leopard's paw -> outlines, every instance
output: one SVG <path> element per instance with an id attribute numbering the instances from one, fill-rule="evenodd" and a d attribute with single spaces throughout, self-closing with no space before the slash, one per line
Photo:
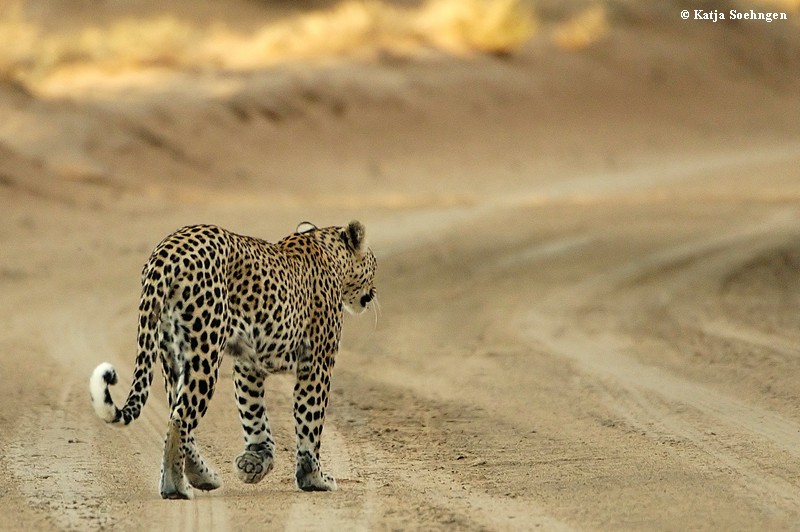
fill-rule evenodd
<path id="1" fill-rule="evenodd" d="M 272 450 L 265 444 L 250 444 L 247 449 L 235 459 L 235 472 L 240 481 L 251 484 L 258 483 L 271 471 L 274 465 L 274 460 Z"/>
<path id="2" fill-rule="evenodd" d="M 331 476 L 321 471 L 319 461 L 307 451 L 302 451 L 297 455 L 296 481 L 298 488 L 304 491 L 335 491 L 337 488 L 336 480 Z"/>

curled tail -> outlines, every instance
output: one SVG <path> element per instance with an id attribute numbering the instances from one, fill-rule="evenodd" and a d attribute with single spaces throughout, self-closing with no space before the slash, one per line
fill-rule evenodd
<path id="1" fill-rule="evenodd" d="M 90 379 L 90 393 L 93 406 L 95 411 L 99 417 L 108 423 L 119 423 L 123 418 L 122 411 L 117 408 L 110 395 L 109 389 L 109 385 L 115 385 L 118 381 L 116 371 L 110 363 L 104 362 L 95 368 Z M 130 423 L 126 420 L 124 424 Z"/>
<path id="2" fill-rule="evenodd" d="M 89 385 L 92 404 L 97 415 L 106 422 L 118 426 L 128 425 L 139 416 L 149 394 L 157 352 L 161 306 L 158 301 L 163 297 L 163 289 L 152 289 L 151 280 L 146 277 L 143 281 L 143 297 L 139 311 L 139 323 L 138 350 L 132 383 L 126 402 L 121 409 L 115 405 L 109 391 L 109 386 L 118 383 L 116 370 L 110 363 L 105 362 L 96 367 L 91 376 Z"/>
<path id="3" fill-rule="evenodd" d="M 97 366 L 90 377 L 89 389 L 93 407 L 97 415 L 106 422 L 118 426 L 124 426 L 129 424 L 134 420 L 138 418 L 148 397 L 153 374 L 153 364 L 154 354 L 137 357 L 137 363 L 133 381 L 130 391 L 124 406 L 120 409 L 114 403 L 109 391 L 109 386 L 117 384 L 118 380 L 116 371 L 110 363 L 105 362 Z"/>

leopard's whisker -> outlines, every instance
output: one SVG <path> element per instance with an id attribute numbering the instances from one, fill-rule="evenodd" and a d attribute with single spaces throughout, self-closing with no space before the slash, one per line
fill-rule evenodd
<path id="1" fill-rule="evenodd" d="M 380 305 L 378 300 L 376 296 L 372 302 L 373 302 L 372 309 L 374 316 L 374 328 L 377 328 L 378 320 L 378 316 L 380 312 Z"/>

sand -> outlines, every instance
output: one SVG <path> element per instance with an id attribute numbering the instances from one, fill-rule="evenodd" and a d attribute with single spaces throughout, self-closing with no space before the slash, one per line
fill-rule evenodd
<path id="1" fill-rule="evenodd" d="M 234 72 L 199 72 L 156 68 L 118 74 L 67 72 L 40 93 L 0 84 L 0 446 L 2 529 L 365 530 L 792 530 L 800 524 L 800 328 L 800 47 L 796 26 L 685 24 L 666 8 L 648 17 L 634 9 L 618 15 L 607 38 L 581 51 L 566 51 L 547 40 L 547 17 L 538 37 L 514 56 L 338 59 Z M 88 377 L 98 362 L 111 361 L 122 377 L 112 394 L 122 401 L 133 369 L 140 268 L 159 239 L 184 224 L 209 223 L 276 241 L 305 220 L 336 226 L 353 219 L 364 221 L 379 263 L 380 313 L 347 318 L 323 438 L 322 461 L 339 482 L 339 492 L 307 494 L 294 489 L 290 376 L 268 377 L 268 405 L 278 444 L 275 470 L 257 486 L 239 484 L 231 468 L 242 444 L 228 362 L 197 439 L 208 461 L 222 471 L 223 487 L 188 501 L 161 501 L 157 486 L 167 408 L 159 375 L 141 418 L 125 430 L 112 429 L 95 417 L 88 398 Z M 258 8 L 239 3 L 243 14 Z"/>

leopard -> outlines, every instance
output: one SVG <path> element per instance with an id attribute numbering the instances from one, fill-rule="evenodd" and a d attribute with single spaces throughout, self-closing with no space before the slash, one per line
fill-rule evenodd
<path id="1" fill-rule="evenodd" d="M 236 233 L 215 225 L 188 225 L 168 235 L 155 248 L 142 269 L 137 335 L 137 351 L 131 384 L 124 406 L 116 406 L 109 390 L 119 379 L 113 364 L 104 361 L 93 370 L 89 383 L 91 402 L 98 417 L 112 426 L 125 427 L 138 418 L 148 398 L 157 357 L 161 366 L 169 409 L 169 417 L 161 464 L 159 492 L 163 499 L 192 499 L 194 489 L 208 491 L 221 487 L 221 475 L 202 457 L 194 434 L 214 394 L 223 357 L 232 359 L 234 396 L 244 439 L 244 449 L 233 461 L 235 476 L 244 483 L 257 484 L 273 469 L 276 448 L 265 403 L 266 376 L 277 373 L 294 373 L 293 410 L 296 443 L 294 483 L 302 491 L 336 491 L 336 479 L 322 470 L 320 459 L 321 438 L 330 394 L 332 372 L 340 344 L 344 312 L 359 314 L 377 302 L 374 280 L 378 261 L 367 243 L 365 225 L 355 220 L 344 226 L 319 227 L 307 221 L 298 225 L 295 232 L 275 243 Z"/>

